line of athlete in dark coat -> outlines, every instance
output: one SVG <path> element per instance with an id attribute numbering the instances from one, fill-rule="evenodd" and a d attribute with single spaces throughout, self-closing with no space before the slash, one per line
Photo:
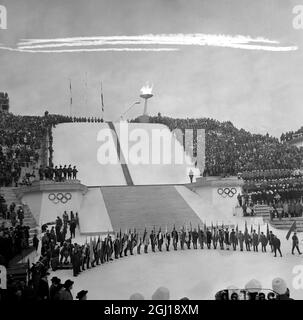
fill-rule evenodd
<path id="1" fill-rule="evenodd" d="M 73 273 L 76 277 L 80 272 L 104 263 L 130 255 L 134 255 L 134 252 L 141 255 L 141 252 L 148 253 L 150 248 L 152 252 L 161 251 L 177 250 L 205 248 L 210 249 L 232 250 L 236 251 L 239 245 L 240 251 L 253 251 L 258 252 L 259 244 L 261 244 L 261 252 L 267 252 L 267 245 L 270 245 L 271 250 L 276 258 L 277 252 L 282 256 L 280 240 L 267 228 L 267 236 L 262 231 L 261 233 L 251 229 L 251 233 L 249 233 L 246 227 L 244 232 L 238 230 L 238 227 L 234 229 L 214 227 L 201 229 L 196 229 L 186 230 L 183 228 L 178 232 L 175 228 L 170 232 L 166 232 L 151 230 L 150 235 L 145 229 L 143 237 L 139 237 L 138 232 L 130 230 L 122 235 L 121 230 L 114 238 L 109 234 L 103 238 L 101 236 L 92 238 L 83 245 L 75 244 L 71 246 L 71 262 L 73 266 Z"/>

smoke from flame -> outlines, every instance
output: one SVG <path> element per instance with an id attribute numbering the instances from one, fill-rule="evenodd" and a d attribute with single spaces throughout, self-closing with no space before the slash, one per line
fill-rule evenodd
<path id="1" fill-rule="evenodd" d="M 149 84 L 149 83 L 146 83 L 146 85 L 142 87 L 140 91 L 141 91 L 141 94 L 152 94 L 153 87 L 154 86 Z"/>

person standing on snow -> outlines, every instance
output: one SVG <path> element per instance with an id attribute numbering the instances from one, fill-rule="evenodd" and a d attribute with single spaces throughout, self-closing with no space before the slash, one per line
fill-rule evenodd
<path id="1" fill-rule="evenodd" d="M 276 236 L 274 235 L 273 241 L 274 255 L 275 253 L 274 257 L 276 257 L 277 250 L 279 252 L 281 257 L 282 257 L 282 254 L 280 248 L 281 244 L 280 239 Z"/>
<path id="2" fill-rule="evenodd" d="M 297 250 L 300 256 L 301 254 L 299 247 L 299 240 L 295 231 L 294 234 L 292 237 L 292 253 L 294 256 L 294 249 L 298 249 Z"/>

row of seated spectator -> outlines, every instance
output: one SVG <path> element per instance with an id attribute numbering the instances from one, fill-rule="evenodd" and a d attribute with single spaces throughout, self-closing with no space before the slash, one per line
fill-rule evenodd
<path id="1" fill-rule="evenodd" d="M 287 144 L 281 143 L 278 138 L 272 137 L 268 134 L 264 135 L 258 134 L 253 134 L 243 129 L 237 129 L 230 121 L 222 122 L 209 118 L 189 119 L 178 119 L 162 116 L 159 112 L 158 116 L 148 118 L 151 123 L 160 123 L 166 125 L 172 130 L 179 129 L 183 131 L 186 129 L 205 129 L 206 139 L 205 143 L 206 149 L 206 159 L 204 175 L 216 176 L 221 175 L 225 176 L 232 175 L 236 175 L 241 172 L 256 170 L 281 169 L 287 169 L 292 170 L 300 168 L 303 157 L 303 150 Z M 197 140 L 194 133 L 194 157 L 197 149 Z M 131 122 L 138 122 L 139 119 L 135 119 Z"/>
<path id="2" fill-rule="evenodd" d="M 49 114 L 47 110 L 44 115 L 47 120 L 47 124 L 54 126 L 57 124 L 62 123 L 76 122 L 77 123 L 102 123 L 104 122 L 103 118 L 95 117 L 74 117 L 61 115 L 53 114 Z"/>
<path id="3" fill-rule="evenodd" d="M 289 178 L 302 176 L 302 175 L 300 171 L 296 171 L 289 169 L 270 169 L 268 170 L 258 170 L 246 171 L 241 173 L 240 176 L 244 181 L 251 181 L 268 180 L 285 178 Z"/>
<path id="4" fill-rule="evenodd" d="M 246 182 L 243 186 L 243 193 L 249 195 L 253 203 L 264 203 L 269 204 L 281 200 L 283 201 L 300 199 L 303 194 L 303 177 L 295 177 L 276 179 L 264 180 L 258 181 L 260 182 L 252 181 Z"/>

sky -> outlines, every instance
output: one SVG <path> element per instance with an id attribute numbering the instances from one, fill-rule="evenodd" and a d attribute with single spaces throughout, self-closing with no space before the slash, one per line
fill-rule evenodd
<path id="1" fill-rule="evenodd" d="M 102 80 L 105 109 L 104 119 L 114 121 L 139 98 L 141 87 L 148 82 L 153 85 L 154 97 L 149 101 L 148 110 L 151 115 L 160 114 L 175 117 L 209 117 L 222 121 L 232 121 L 235 126 L 257 133 L 268 133 L 277 136 L 286 131 L 299 129 L 302 125 L 303 75 L 303 29 L 297 30 L 293 27 L 294 5 L 303 4 L 302 0 L 96 0 L 0 0 L 7 10 L 8 30 L 0 30 L 0 91 L 9 92 L 11 113 L 28 115 L 42 115 L 46 109 L 51 113 L 70 114 L 70 80 L 72 84 L 72 114 L 76 116 L 101 116 L 100 95 L 100 84 Z M 127 117 L 132 118 L 143 113 L 143 102 L 127 112 Z"/>

